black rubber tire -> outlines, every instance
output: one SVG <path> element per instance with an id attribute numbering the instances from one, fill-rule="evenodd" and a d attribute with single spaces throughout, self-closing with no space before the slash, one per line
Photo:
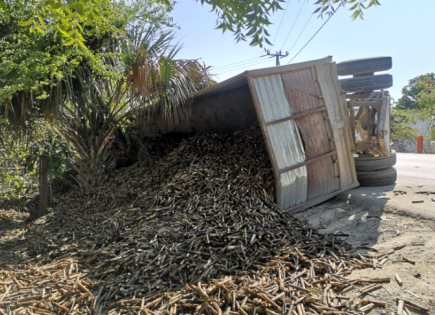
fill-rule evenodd
<path id="1" fill-rule="evenodd" d="M 387 169 L 395 165 L 396 163 L 396 152 L 393 151 L 390 156 L 391 157 L 359 157 L 355 158 L 355 167 L 357 172 L 372 171 Z"/>
<path id="2" fill-rule="evenodd" d="M 393 84 L 393 79 L 392 75 L 388 74 L 382 74 L 378 75 L 373 75 L 369 76 L 355 77 L 347 79 L 343 79 L 339 80 L 343 90 L 347 92 L 358 92 L 378 90 L 390 88 Z"/>
<path id="3" fill-rule="evenodd" d="M 385 186 L 394 184 L 397 179 L 397 172 L 395 168 L 391 167 L 390 168 L 376 171 L 357 172 L 357 178 L 361 186 L 371 187 L 376 186 Z"/>
<path id="4" fill-rule="evenodd" d="M 377 57 L 373 58 L 369 58 L 346 61 L 337 64 L 337 69 L 338 75 L 352 75 L 366 73 L 372 73 L 380 71 L 384 71 L 388 70 L 392 68 L 392 57 Z"/>

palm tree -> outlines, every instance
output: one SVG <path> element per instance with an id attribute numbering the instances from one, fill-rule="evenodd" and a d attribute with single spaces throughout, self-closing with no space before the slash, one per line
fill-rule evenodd
<path id="1" fill-rule="evenodd" d="M 82 189 L 89 190 L 105 180 L 106 175 L 115 165 L 115 157 L 110 149 L 113 144 L 115 131 L 129 119 L 135 119 L 139 113 L 146 113 L 147 120 L 142 120 L 142 124 L 161 115 L 166 120 L 177 120 L 183 114 L 183 106 L 192 94 L 212 83 L 206 67 L 196 60 L 181 60 L 175 59 L 181 46 L 173 44 L 173 34 L 169 31 L 162 31 L 151 27 L 149 28 L 136 28 L 128 34 L 127 40 L 116 45 L 120 50 L 116 57 L 106 60 L 112 70 L 118 71 L 122 74 L 115 77 L 95 75 L 88 65 L 84 64 L 77 68 L 74 73 L 63 80 L 56 88 L 51 102 L 64 104 L 59 107 L 57 130 L 59 134 L 71 144 L 74 149 L 78 176 L 77 181 Z"/>

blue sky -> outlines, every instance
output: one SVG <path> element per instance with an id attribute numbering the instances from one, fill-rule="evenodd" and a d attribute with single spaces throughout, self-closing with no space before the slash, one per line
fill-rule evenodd
<path id="1" fill-rule="evenodd" d="M 401 97 L 401 89 L 412 77 L 430 72 L 435 72 L 435 19 L 432 15 L 435 11 L 435 0 L 412 1 L 408 0 L 380 0 L 381 6 L 372 8 L 366 11 L 364 20 L 353 21 L 347 8 L 341 8 L 306 48 L 292 62 L 297 62 L 331 56 L 338 62 L 353 59 L 381 56 L 393 56 L 393 69 L 388 72 L 393 74 L 394 86 L 389 90 L 395 99 Z M 209 11 L 210 7 L 202 6 L 194 0 L 179 0 L 173 13 L 174 19 L 180 28 L 177 37 L 184 46 L 179 56 L 183 58 L 201 58 L 208 66 L 213 66 L 212 71 L 219 81 L 249 69 L 273 66 L 276 60 L 265 57 L 263 49 L 256 47 L 250 47 L 247 43 L 235 42 L 231 33 L 223 33 L 215 29 L 216 15 Z M 269 29 L 275 45 L 270 47 L 271 53 L 277 50 L 290 51 L 290 56 L 281 60 L 281 64 L 286 64 L 307 41 L 324 21 L 315 16 L 311 17 L 314 8 L 314 0 L 290 0 L 287 11 L 279 11 L 272 16 L 273 25 Z"/>

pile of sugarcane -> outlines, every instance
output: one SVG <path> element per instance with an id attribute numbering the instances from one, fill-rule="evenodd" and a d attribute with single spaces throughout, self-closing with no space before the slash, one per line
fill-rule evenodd
<path id="1" fill-rule="evenodd" d="M 271 166 L 259 131 L 254 129 L 230 135 L 203 135 L 185 139 L 169 153 L 154 159 L 152 163 L 145 166 L 138 165 L 115 172 L 109 182 L 97 188 L 92 195 L 82 196 L 77 191 L 64 196 L 51 214 L 28 231 L 29 250 L 47 261 L 57 257 L 74 257 L 82 267 L 89 271 L 87 277 L 98 282 L 92 292 L 94 308 L 112 314 L 320 314 L 344 314 L 368 312 L 373 309 L 386 306 L 384 302 L 366 296 L 379 289 L 390 279 L 368 279 L 350 280 L 346 278 L 355 268 L 380 267 L 386 256 L 367 257 L 349 254 L 348 248 L 340 236 L 318 234 L 305 223 L 278 209 L 273 203 L 273 178 Z"/>
<path id="2" fill-rule="evenodd" d="M 86 274 L 80 271 L 77 263 L 70 259 L 65 259 L 42 265 L 31 265 L 25 266 L 17 270 L 10 269 L 0 270 L 0 314 L 14 314 L 18 315 L 37 314 L 90 314 L 95 301 L 94 295 L 91 291 L 96 283 L 86 278 Z"/>

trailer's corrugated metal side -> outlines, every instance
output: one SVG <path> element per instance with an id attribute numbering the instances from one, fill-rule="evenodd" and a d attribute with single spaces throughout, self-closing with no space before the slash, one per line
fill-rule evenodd
<path id="1" fill-rule="evenodd" d="M 283 209 L 298 210 L 323 201 L 344 190 L 350 189 L 358 185 L 353 164 L 352 142 L 349 142 L 350 124 L 344 97 L 341 92 L 336 73 L 336 69 L 330 58 L 281 67 L 250 71 L 246 73 L 260 125 L 264 133 L 271 161 L 274 168 L 277 203 Z"/>
<path id="2" fill-rule="evenodd" d="M 269 123 L 283 118 L 288 117 L 292 114 L 291 109 L 288 103 L 285 92 L 282 80 L 280 75 L 272 75 L 257 78 L 252 80 L 256 95 L 260 104 L 261 113 L 265 123 Z"/>
<path id="3" fill-rule="evenodd" d="M 277 193 L 277 203 L 281 208 L 286 209 L 293 207 L 293 206 L 303 204 L 307 199 L 307 170 L 306 166 L 303 166 L 284 173 L 279 174 L 280 189 Z"/>
<path id="4" fill-rule="evenodd" d="M 269 150 L 272 163 L 275 167 L 277 199 L 277 204 L 283 208 L 288 208 L 306 201 L 307 195 L 307 169 L 304 164 L 299 167 L 292 170 L 284 171 L 300 164 L 305 161 L 305 155 L 300 134 L 294 121 L 289 119 L 293 113 L 287 98 L 281 75 L 271 75 L 253 78 L 250 82 L 258 106 L 262 124 Z M 282 122 L 274 123 L 278 121 Z"/>
<path id="5" fill-rule="evenodd" d="M 277 165 L 280 170 L 302 163 L 305 159 L 304 151 L 301 140 L 300 135 L 294 122 L 291 120 L 272 125 L 266 127 L 267 136 L 273 149 Z"/>

